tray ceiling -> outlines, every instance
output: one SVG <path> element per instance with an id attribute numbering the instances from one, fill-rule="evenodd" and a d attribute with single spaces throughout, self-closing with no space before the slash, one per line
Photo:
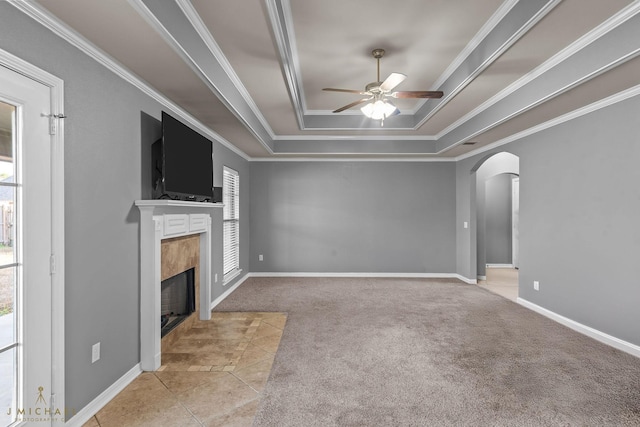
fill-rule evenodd
<path id="1" fill-rule="evenodd" d="M 42 0 L 17 4 L 19 8 L 99 53 L 167 98 L 194 123 L 248 158 L 446 158 L 459 156 L 522 133 L 638 85 L 640 72 L 640 1 L 620 0 L 443 0 L 390 2 L 379 0 L 326 1 L 298 0 L 122 0 L 103 2 L 80 0 Z M 325 86 L 361 90 L 376 79 L 376 63 L 370 54 L 373 48 L 385 48 L 380 71 L 382 80 L 393 71 L 408 75 L 398 90 L 442 90 L 442 99 L 394 100 L 402 113 L 380 122 L 364 117 L 357 107 L 337 114 L 330 111 L 359 99 L 360 95 L 321 91 Z"/>

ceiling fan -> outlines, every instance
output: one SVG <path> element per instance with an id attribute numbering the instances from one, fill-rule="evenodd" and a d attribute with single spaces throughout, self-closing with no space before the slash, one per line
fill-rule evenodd
<path id="1" fill-rule="evenodd" d="M 330 88 L 322 88 L 326 91 L 353 93 L 366 96 L 366 97 L 348 104 L 333 111 L 333 113 L 338 113 L 364 103 L 370 102 L 360 109 L 364 115 L 373 119 L 380 120 L 382 125 L 385 118 L 401 113 L 388 98 L 440 98 L 444 95 L 442 91 L 400 91 L 390 92 L 397 86 L 406 79 L 407 75 L 400 73 L 391 73 L 382 83 L 380 80 L 380 60 L 385 54 L 385 49 L 374 49 L 371 54 L 377 61 L 377 80 L 366 85 L 364 91 L 357 90 Z"/>

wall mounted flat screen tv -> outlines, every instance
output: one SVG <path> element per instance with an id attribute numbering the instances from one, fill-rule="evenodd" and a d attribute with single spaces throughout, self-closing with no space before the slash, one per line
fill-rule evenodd
<path id="1" fill-rule="evenodd" d="M 213 159 L 212 142 L 193 129 L 166 113 L 162 111 L 162 138 L 154 143 L 152 147 L 154 198 L 200 201 L 211 201 L 213 194 Z"/>

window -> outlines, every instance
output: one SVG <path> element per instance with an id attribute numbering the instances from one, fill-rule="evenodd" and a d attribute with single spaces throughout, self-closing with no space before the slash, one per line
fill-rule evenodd
<path id="1" fill-rule="evenodd" d="M 225 166 L 223 172 L 223 201 L 224 205 L 223 212 L 223 236 L 224 254 L 223 269 L 225 281 L 235 276 L 239 271 L 239 176 L 238 172 Z"/>

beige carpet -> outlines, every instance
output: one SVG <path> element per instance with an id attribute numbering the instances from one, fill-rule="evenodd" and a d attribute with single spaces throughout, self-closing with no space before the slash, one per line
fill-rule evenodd
<path id="1" fill-rule="evenodd" d="M 270 376 L 253 426 L 567 426 L 640 425 L 640 360 L 590 339 L 479 287 L 446 280 L 331 278 L 253 278 L 248 280 L 216 308 L 221 311 L 275 311 L 288 313 L 288 319 Z"/>

